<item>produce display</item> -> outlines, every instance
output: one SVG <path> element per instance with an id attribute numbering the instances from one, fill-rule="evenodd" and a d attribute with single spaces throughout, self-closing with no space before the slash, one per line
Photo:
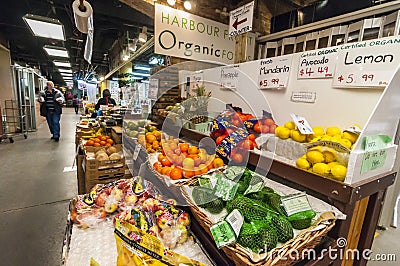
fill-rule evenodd
<path id="1" fill-rule="evenodd" d="M 87 146 L 102 147 L 100 146 L 109 147 L 113 145 L 114 145 L 114 141 L 111 138 L 111 137 L 105 134 L 102 128 L 100 128 L 95 132 L 97 133 L 93 133 L 91 137 L 85 137 L 88 138 L 86 142 L 84 142 L 84 146 Z"/>
<path id="2" fill-rule="evenodd" d="M 157 130 L 154 128 L 152 128 L 152 131 L 148 131 L 148 132 L 143 134 L 139 133 L 138 137 L 138 143 L 144 147 L 148 153 L 161 152 L 162 148 L 161 146 L 161 142 L 164 137 L 161 131 Z"/>
<path id="3" fill-rule="evenodd" d="M 149 130 L 149 129 L 153 129 L 153 126 L 150 126 L 150 122 L 147 120 L 140 120 L 134 121 L 124 120 L 124 123 L 123 123 L 125 131 L 128 136 L 132 138 L 137 138 L 139 134 L 144 134 L 150 131 Z"/>
<path id="4" fill-rule="evenodd" d="M 106 160 L 116 161 L 122 159 L 123 156 L 119 150 L 114 146 L 109 146 L 111 147 L 105 147 L 101 148 L 95 152 L 87 152 L 87 156 L 86 159 L 95 159 L 98 161 L 108 161 Z"/>
<path id="5" fill-rule="evenodd" d="M 199 148 L 184 142 L 180 144 L 179 140 L 170 136 L 168 140 L 161 140 L 162 152 L 158 156 L 158 161 L 153 164 L 154 169 L 161 174 L 169 177 L 173 180 L 178 180 L 184 178 L 191 178 L 199 175 L 204 174 L 213 169 L 223 167 L 224 163 L 222 159 L 215 156 L 215 154 L 208 154 L 204 148 Z"/>
<path id="6" fill-rule="evenodd" d="M 294 233 L 293 229 L 304 229 L 310 227 L 316 214 L 313 210 L 309 210 L 300 212 L 287 216 L 281 202 L 282 196 L 277 193 L 273 189 L 263 185 L 263 178 L 250 170 L 238 171 L 231 167 L 227 169 L 221 174 L 216 174 L 213 178 L 220 179 L 228 179 L 234 182 L 235 185 L 229 187 L 224 193 L 220 193 L 221 187 L 218 186 L 219 182 L 203 182 L 204 184 L 193 187 L 191 196 L 196 205 L 205 209 L 212 214 L 220 214 L 225 208 L 228 214 L 237 209 L 244 218 L 244 221 L 237 239 L 238 244 L 251 250 L 256 253 L 266 252 L 271 250 L 277 246 L 278 242 L 282 243 L 286 242 L 294 237 Z"/>

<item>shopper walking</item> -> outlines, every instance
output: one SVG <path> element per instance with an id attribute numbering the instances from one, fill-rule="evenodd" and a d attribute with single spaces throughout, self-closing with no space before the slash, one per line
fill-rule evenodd
<path id="1" fill-rule="evenodd" d="M 65 101 L 64 97 L 61 91 L 54 88 L 54 84 L 52 81 L 48 81 L 45 90 L 39 93 L 39 99 L 38 99 L 41 104 L 40 111 L 41 116 L 45 116 L 51 133 L 52 135 L 51 139 L 53 139 L 58 143 L 60 136 L 60 119 L 62 112 L 62 106 Z"/>
<path id="2" fill-rule="evenodd" d="M 78 114 L 79 106 L 79 99 L 77 95 L 75 94 L 73 97 L 73 106 L 75 110 L 75 113 Z"/>

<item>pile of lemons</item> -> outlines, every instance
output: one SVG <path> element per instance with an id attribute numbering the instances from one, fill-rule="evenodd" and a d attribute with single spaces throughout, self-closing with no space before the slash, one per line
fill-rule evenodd
<path id="1" fill-rule="evenodd" d="M 307 151 L 305 155 L 296 160 L 296 166 L 301 169 L 310 171 L 316 174 L 326 177 L 331 177 L 335 179 L 343 182 L 346 176 L 347 167 L 338 161 L 338 156 L 336 151 L 330 148 L 318 146 L 312 148 Z"/>
<path id="2" fill-rule="evenodd" d="M 328 141 L 338 142 L 348 149 L 352 149 L 358 137 L 358 134 L 352 133 L 347 131 L 343 132 L 336 126 L 327 127 L 326 132 L 323 127 L 320 126 L 312 127 L 314 134 L 310 134 L 306 135 L 301 133 L 296 127 L 295 123 L 292 121 L 288 121 L 282 126 L 278 126 L 275 131 L 275 135 L 281 139 L 286 139 L 290 138 L 295 141 L 301 143 L 307 142 Z"/>

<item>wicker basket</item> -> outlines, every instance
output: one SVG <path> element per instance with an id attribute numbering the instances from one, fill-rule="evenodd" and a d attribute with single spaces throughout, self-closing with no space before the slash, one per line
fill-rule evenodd
<path id="1" fill-rule="evenodd" d="M 322 238 L 334 227 L 336 219 L 333 212 L 326 212 L 321 214 L 311 227 L 303 230 L 294 238 L 285 243 L 280 247 L 273 250 L 267 253 L 257 254 L 235 243 L 224 247 L 222 249 L 227 256 L 237 265 L 255 265 L 259 266 L 264 265 L 273 265 L 286 266 L 293 265 L 302 260 L 301 257 L 294 259 L 292 252 L 296 251 L 296 254 L 303 254 L 303 251 L 307 249 L 311 249 L 321 242 Z M 185 189 L 181 189 L 183 196 L 190 205 L 190 208 L 193 215 L 207 233 L 212 237 L 210 229 L 213 223 L 194 203 Z"/>

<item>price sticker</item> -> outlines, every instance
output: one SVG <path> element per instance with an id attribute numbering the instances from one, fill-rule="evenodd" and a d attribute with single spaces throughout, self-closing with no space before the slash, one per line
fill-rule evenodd
<path id="1" fill-rule="evenodd" d="M 299 130 L 302 134 L 314 134 L 314 133 L 311 127 L 305 118 L 301 116 L 295 114 L 291 114 L 291 116 L 294 122 Z"/>
<path id="2" fill-rule="evenodd" d="M 241 214 L 237 209 L 235 209 L 228 215 L 227 216 L 225 220 L 226 220 L 232 228 L 234 230 L 236 237 L 238 237 L 241 229 L 244 222 L 244 218 Z"/>
<path id="3" fill-rule="evenodd" d="M 383 167 L 385 163 L 387 155 L 387 150 L 388 144 L 391 140 L 390 136 L 382 135 L 378 135 L 374 136 L 369 136 L 365 137 L 365 151 L 362 163 L 361 169 L 361 173 L 365 173 L 370 171 L 376 169 Z"/>
<path id="4" fill-rule="evenodd" d="M 306 193 L 300 193 L 298 194 L 292 195 L 285 197 L 282 198 L 281 201 L 287 216 L 290 216 L 294 214 L 312 209 L 308 200 Z"/>
<path id="5" fill-rule="evenodd" d="M 333 74 L 334 74 L 337 56 L 338 48 L 334 47 L 335 48 L 328 48 L 302 53 L 300 57 L 298 70 L 297 77 L 299 79 L 306 79 L 329 78 L 333 78 Z"/>
<path id="6" fill-rule="evenodd" d="M 212 235 L 218 249 L 231 244 L 235 242 L 236 240 L 235 232 L 228 222 L 224 220 L 217 223 L 211 226 L 210 229 Z"/>
<path id="7" fill-rule="evenodd" d="M 264 60 L 260 60 L 259 76 L 258 81 L 260 89 L 264 89 L 281 88 L 287 87 L 288 83 L 291 66 L 293 55 L 285 55 Z"/>
<path id="8" fill-rule="evenodd" d="M 138 144 L 135 148 L 133 155 L 133 157 L 132 155 L 134 161 L 136 161 L 140 152 L 141 146 L 140 148 L 140 144 Z"/>

